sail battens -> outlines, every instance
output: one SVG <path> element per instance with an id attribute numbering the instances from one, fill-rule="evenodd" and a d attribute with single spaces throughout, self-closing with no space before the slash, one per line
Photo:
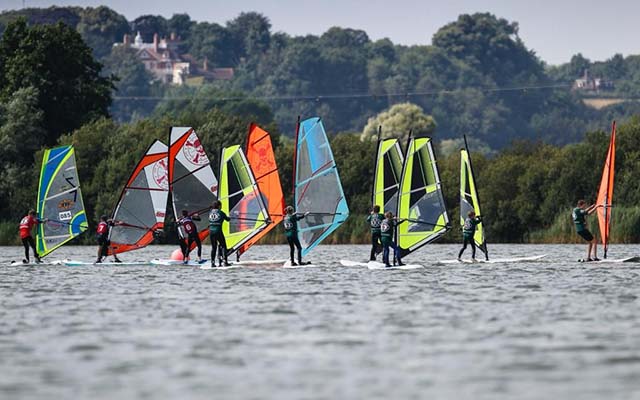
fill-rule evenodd
<path id="1" fill-rule="evenodd" d="M 109 254 L 116 254 L 142 248 L 153 242 L 154 238 L 154 231 L 163 229 L 166 211 L 169 181 L 167 173 L 168 161 L 167 157 L 168 147 L 157 139 L 147 150 L 133 171 L 122 191 L 118 202 L 112 215 L 112 220 L 120 222 L 110 230 L 110 243 Z"/>
<path id="2" fill-rule="evenodd" d="M 609 244 L 611 217 L 611 212 L 613 195 L 615 171 L 615 154 L 616 122 L 612 122 L 612 130 L 608 149 L 603 170 L 596 203 L 598 206 L 597 211 L 600 234 L 603 247 L 604 258 L 606 258 Z"/>
<path id="3" fill-rule="evenodd" d="M 464 138 L 465 148 L 460 150 L 461 163 L 460 172 L 460 225 L 462 227 L 470 211 L 474 211 L 477 216 L 481 216 L 480 202 L 475 181 L 475 177 L 472 166 L 470 154 L 465 136 Z M 474 237 L 474 242 L 485 255 L 485 257 L 488 261 L 488 252 L 485 234 L 484 224 L 482 222 L 476 226 Z"/>
<path id="4" fill-rule="evenodd" d="M 268 211 L 252 171 L 240 146 L 236 145 L 223 149 L 220 168 L 220 182 L 218 188 L 218 197 L 222 203 L 222 209 L 232 220 L 227 224 L 223 224 L 222 229 L 226 239 L 228 249 L 231 254 L 237 250 L 267 227 L 269 219 Z M 238 219 L 240 215 L 244 216 Z"/>
<path id="5" fill-rule="evenodd" d="M 294 171 L 294 203 L 298 211 L 307 211 L 311 213 L 299 222 L 299 239 L 302 245 L 302 254 L 306 255 L 310 251 L 342 224 L 348 216 L 349 212 L 348 208 L 330 145 L 320 118 L 315 117 L 303 121 L 297 126 Z"/>
<path id="6" fill-rule="evenodd" d="M 45 256 L 82 233 L 88 229 L 87 218 L 85 212 L 78 175 L 76 167 L 75 151 L 73 147 L 69 145 L 45 150 L 43 157 L 38 193 L 37 213 L 40 219 L 46 219 L 50 221 L 38 225 L 36 232 L 36 247 L 40 256 Z"/>
<path id="7" fill-rule="evenodd" d="M 174 216 L 177 221 L 182 215 L 182 210 L 187 210 L 190 215 L 208 210 L 217 198 L 218 182 L 211 167 L 210 161 L 200 140 L 193 128 L 189 127 L 171 127 L 169 135 L 170 143 L 169 147 L 168 170 L 169 189 Z M 200 221 L 194 220 L 200 239 L 204 240 L 208 235 L 209 231 L 208 219 L 202 217 Z M 181 237 L 186 238 L 187 234 L 179 227 Z"/>
<path id="8" fill-rule="evenodd" d="M 430 138 L 426 137 L 411 138 L 408 144 L 401 175 L 400 184 L 400 189 L 398 193 L 398 218 L 408 220 L 408 222 L 399 224 L 397 228 L 397 243 L 402 255 L 410 253 L 442 236 L 449 229 L 449 220 L 445 205 L 439 176 Z M 431 222 L 426 224 L 421 222 L 417 223 L 411 221 L 426 221 Z"/>

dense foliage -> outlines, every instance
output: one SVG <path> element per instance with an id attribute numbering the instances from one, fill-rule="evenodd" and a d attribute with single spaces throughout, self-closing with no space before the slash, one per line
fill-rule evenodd
<path id="1" fill-rule="evenodd" d="M 372 42 L 364 31 L 334 27 L 319 36 L 292 37 L 283 33 L 272 33 L 268 18 L 256 13 L 244 13 L 224 25 L 193 21 L 186 13 L 168 18 L 146 14 L 130 22 L 107 7 L 30 9 L 0 13 L 0 142 L 0 164 L 4 179 L 0 180 L 0 243 L 15 242 L 18 219 L 33 206 L 42 148 L 72 142 L 76 147 L 81 182 L 90 221 L 110 212 L 131 170 L 153 139 L 166 137 L 171 125 L 194 126 L 215 166 L 220 147 L 244 141 L 248 123 L 255 120 L 273 134 L 284 190 L 291 201 L 293 134 L 297 117 L 321 116 L 329 133 L 353 217 L 328 240 L 335 242 L 367 242 L 364 218 L 369 206 L 377 127 L 382 125 L 382 135 L 406 138 L 409 132 L 432 135 L 438 142 L 438 161 L 452 221 L 457 223 L 460 136 L 468 134 L 490 241 L 575 241 L 568 212 L 579 197 L 593 202 L 609 137 L 603 132 L 613 118 L 622 119 L 620 126 L 613 240 L 640 241 L 640 194 L 632 181 L 640 172 L 640 125 L 637 106 L 625 103 L 596 110 L 584 106 L 581 96 L 567 87 L 588 68 L 592 74 L 605 75 L 616 82 L 615 96 L 635 97 L 640 67 L 637 56 L 616 56 L 604 62 L 592 62 L 578 55 L 564 66 L 548 67 L 518 38 L 518 24 L 487 14 L 463 15 L 440 29 L 428 46 L 399 46 L 386 39 Z M 130 49 L 111 46 L 125 34 L 139 32 L 149 42 L 155 33 L 182 37 L 181 51 L 200 61 L 207 59 L 211 66 L 235 68 L 235 79 L 194 86 L 165 86 L 154 81 Z M 458 240 L 459 230 L 453 229 L 444 239 Z"/>

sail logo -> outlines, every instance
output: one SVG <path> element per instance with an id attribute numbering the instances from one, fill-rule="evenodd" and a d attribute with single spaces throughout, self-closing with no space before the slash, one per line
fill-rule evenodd
<path id="1" fill-rule="evenodd" d="M 192 132 L 188 139 L 183 147 L 183 153 L 186 159 L 191 163 L 195 165 L 205 165 L 209 163 L 209 161 L 204 149 L 200 141 L 195 132 Z"/>
<path id="2" fill-rule="evenodd" d="M 65 200 L 60 201 L 57 206 L 59 210 L 63 210 L 64 211 L 72 209 L 74 207 L 75 203 L 73 200 L 67 199 L 63 199 Z"/>
<path id="3" fill-rule="evenodd" d="M 270 157 L 269 146 L 266 142 L 259 144 L 257 143 L 253 145 L 254 150 L 258 157 L 258 161 L 254 169 L 257 175 L 263 175 L 267 173 L 276 169 L 274 160 Z"/>
<path id="4" fill-rule="evenodd" d="M 153 179 L 157 186 L 163 189 L 168 190 L 168 177 L 166 159 L 162 159 L 154 163 L 152 171 Z"/>

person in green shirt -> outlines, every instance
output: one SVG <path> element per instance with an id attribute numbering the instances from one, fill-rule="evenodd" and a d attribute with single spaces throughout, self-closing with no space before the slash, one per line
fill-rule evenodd
<path id="1" fill-rule="evenodd" d="M 371 242 L 372 246 L 370 256 L 370 261 L 376 261 L 376 256 L 380 251 L 379 249 L 382 244 L 381 239 L 381 231 L 380 226 L 385 217 L 380 211 L 380 206 L 375 205 L 366 220 L 370 226 L 371 234 Z"/>
<path id="2" fill-rule="evenodd" d="M 588 248 L 586 261 L 600 261 L 597 257 L 597 242 L 594 236 L 587 228 L 586 217 L 594 212 L 598 206 L 595 204 L 587 206 L 585 201 L 581 199 L 577 202 L 577 206 L 573 209 L 572 218 L 575 224 L 577 234 L 588 242 Z M 593 249 L 593 257 L 591 257 L 592 253 Z"/>
<path id="3" fill-rule="evenodd" d="M 401 260 L 400 252 L 394 241 L 394 232 L 398 224 L 404 222 L 404 220 L 399 221 L 394 217 L 392 212 L 388 211 L 384 214 L 385 219 L 380 223 L 381 237 L 381 241 L 383 248 L 383 262 L 386 267 L 390 267 L 389 258 L 390 248 L 393 247 L 394 253 L 394 260 L 397 260 L 397 265 L 401 266 L 404 265 Z"/>
<path id="4" fill-rule="evenodd" d="M 229 266 L 227 255 L 227 250 L 226 241 L 222 229 L 222 225 L 224 221 L 230 221 L 230 218 L 221 209 L 221 202 L 217 200 L 213 203 L 212 208 L 209 214 L 209 232 L 212 246 L 211 257 L 211 265 L 215 267 L 215 258 L 217 249 L 219 245 L 224 259 L 224 265 Z M 222 266 L 222 260 L 219 265 Z"/>
<path id="5" fill-rule="evenodd" d="M 286 238 L 290 248 L 290 253 L 291 265 L 302 265 L 301 246 L 298 236 L 298 229 L 297 222 L 309 214 L 309 211 L 301 215 L 297 214 L 292 206 L 287 206 L 285 209 L 285 215 L 283 220 L 283 224 Z M 298 264 L 295 263 L 294 256 L 294 247 L 297 248 Z"/>
<path id="6" fill-rule="evenodd" d="M 475 253 L 476 255 L 476 245 L 474 239 L 474 235 L 476 230 L 476 226 L 482 222 L 482 216 L 476 216 L 475 211 L 469 211 L 468 216 L 465 221 L 462 228 L 463 232 L 463 246 L 459 253 L 458 257 L 458 261 L 461 261 L 461 258 L 468 245 L 470 244 L 472 249 L 472 261 L 476 262 Z"/>

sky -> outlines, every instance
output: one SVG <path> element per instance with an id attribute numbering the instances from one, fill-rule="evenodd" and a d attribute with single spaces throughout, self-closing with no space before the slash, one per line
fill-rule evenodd
<path id="1" fill-rule="evenodd" d="M 151 14 L 169 17 L 175 13 L 188 13 L 193 20 L 224 23 L 244 11 L 257 11 L 270 18 L 273 32 L 281 31 L 292 35 L 321 34 L 333 26 L 365 30 L 372 40 L 387 38 L 398 44 L 430 44 L 433 34 L 442 26 L 457 19 L 461 13 L 490 12 L 499 17 L 519 23 L 519 35 L 526 45 L 548 64 L 555 65 L 568 62 L 572 55 L 579 53 L 593 61 L 603 61 L 618 53 L 625 55 L 640 54 L 640 24 L 637 19 L 640 14 L 640 1 L 634 0 L 442 0 L 322 0 L 315 1 L 297 0 L 123 0 L 0 0 L 0 10 L 19 9 L 25 3 L 27 7 L 69 6 L 91 6 L 106 5 L 132 20 L 141 15 Z"/>

